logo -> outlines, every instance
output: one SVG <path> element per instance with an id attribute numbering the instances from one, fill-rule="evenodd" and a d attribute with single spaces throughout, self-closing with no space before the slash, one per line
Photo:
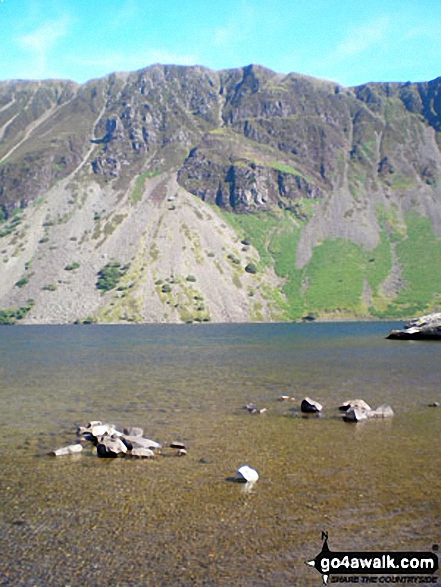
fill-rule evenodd
<path id="1" fill-rule="evenodd" d="M 349 582 L 349 577 L 339 580 L 337 576 L 351 576 L 351 583 L 403 583 L 435 584 L 438 578 L 432 576 L 438 569 L 438 556 L 432 552 L 333 552 L 328 547 L 328 532 L 322 532 L 322 539 L 323 543 L 321 552 L 313 559 L 305 562 L 322 574 L 323 584 L 327 586 L 331 577 L 331 582 Z M 395 580 L 391 577 L 385 577 L 385 575 L 396 575 Z M 374 578 L 370 575 L 382 575 Z M 412 578 L 411 575 L 418 575 Z"/>

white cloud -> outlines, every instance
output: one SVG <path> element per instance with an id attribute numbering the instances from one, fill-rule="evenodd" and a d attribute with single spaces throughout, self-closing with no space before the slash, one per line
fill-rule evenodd
<path id="1" fill-rule="evenodd" d="M 29 52 L 29 58 L 28 62 L 29 68 L 32 72 L 32 77 L 42 77 L 48 75 L 47 67 L 50 54 L 52 50 L 59 40 L 67 35 L 70 22 L 69 16 L 63 16 L 56 20 L 47 21 L 31 32 L 27 34 L 20 36 L 16 40 L 21 47 Z"/>
<path id="2" fill-rule="evenodd" d="M 373 21 L 352 29 L 342 41 L 337 46 L 332 55 L 333 58 L 342 58 L 356 56 L 378 45 L 387 38 L 387 34 L 390 26 L 390 18 L 385 16 Z"/>
<path id="3" fill-rule="evenodd" d="M 80 57 L 76 55 L 70 57 L 70 62 L 76 66 L 80 66 L 82 70 L 86 73 L 88 79 L 101 76 L 116 71 L 133 71 L 144 68 L 156 63 L 166 64 L 187 65 L 194 65 L 198 63 L 197 56 L 189 54 L 180 54 L 174 53 L 158 48 L 153 48 L 130 54 L 117 52 L 109 53 L 101 57 Z"/>

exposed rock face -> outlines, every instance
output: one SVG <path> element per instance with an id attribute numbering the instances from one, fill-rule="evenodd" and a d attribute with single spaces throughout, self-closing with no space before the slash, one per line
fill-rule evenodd
<path id="1" fill-rule="evenodd" d="M 416 315 L 435 307 L 441 284 L 437 278 L 418 285 L 415 267 L 421 262 L 434 267 L 441 251 L 441 78 L 425 83 L 371 83 L 353 89 L 295 74 L 282 75 L 256 65 L 218 72 L 204 68 L 156 65 L 133 73 L 115 74 L 80 85 L 67 81 L 13 81 L 0 83 L 0 323 L 27 322 L 174 322 L 295 320 L 313 314 L 319 318 Z M 113 259 L 129 270 L 109 289 L 96 291 L 97 275 Z M 189 293 L 188 275 L 198 284 Z M 355 259 L 352 272 L 340 273 Z M 252 266 L 259 270 L 252 274 L 243 269 Z M 316 292 L 330 291 L 326 300 Z M 251 244 L 239 246 L 246 236 Z"/>

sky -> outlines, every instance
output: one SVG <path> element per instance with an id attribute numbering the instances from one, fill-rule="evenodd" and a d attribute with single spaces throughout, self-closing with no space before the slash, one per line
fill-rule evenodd
<path id="1" fill-rule="evenodd" d="M 70 79 L 80 83 L 118 71 L 134 71 L 156 63 L 186 65 L 199 65 L 218 70 L 242 67 L 252 63 L 261 65 L 281 73 L 294 72 L 333 81 L 345 86 L 384 81 L 428 81 L 441 76 L 441 0 L 138 0 L 0 0 L 0 80 L 17 79 Z"/>

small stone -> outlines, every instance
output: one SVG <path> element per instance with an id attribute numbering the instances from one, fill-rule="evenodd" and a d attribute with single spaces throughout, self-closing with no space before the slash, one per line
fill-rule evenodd
<path id="1" fill-rule="evenodd" d="M 186 446 L 184 443 L 176 441 L 174 441 L 170 443 L 170 448 L 181 450 L 186 450 Z"/>

